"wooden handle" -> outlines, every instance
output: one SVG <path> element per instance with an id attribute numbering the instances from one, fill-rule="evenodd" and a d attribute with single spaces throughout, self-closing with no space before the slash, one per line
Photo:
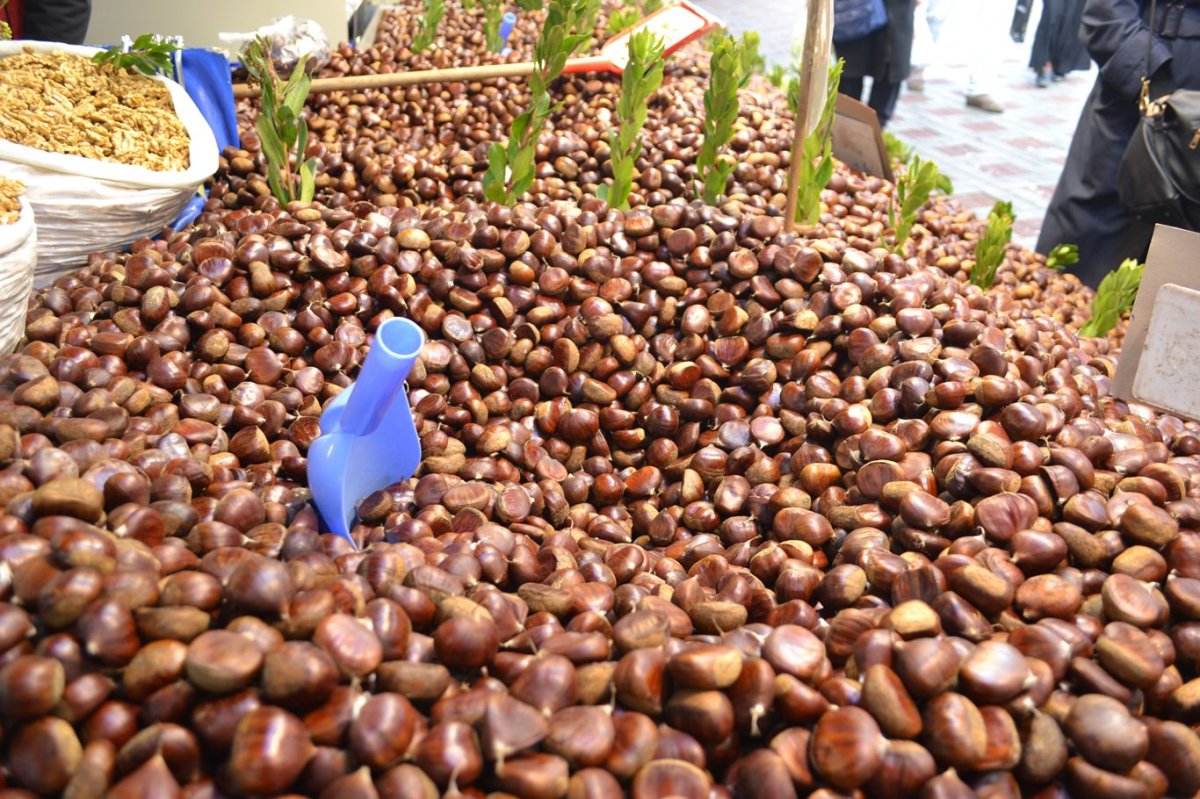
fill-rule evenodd
<path id="1" fill-rule="evenodd" d="M 523 77 L 532 74 L 534 66 L 532 62 L 517 63 L 391 73 L 316 79 L 312 81 L 311 92 L 355 91 L 442 82 L 482 80 L 506 77 Z M 260 93 L 259 87 L 246 84 L 233 85 L 234 98 L 258 97 Z"/>
<path id="2" fill-rule="evenodd" d="M 817 70 L 828 70 L 828 64 L 817 62 L 817 40 L 822 19 L 823 0 L 808 0 L 798 91 L 799 101 L 795 115 L 795 128 L 790 159 L 788 187 L 785 211 L 785 229 L 790 232 L 795 230 L 799 191 L 804 159 L 804 143 L 811 127 L 815 127 L 817 120 L 810 119 L 813 93 Z"/>

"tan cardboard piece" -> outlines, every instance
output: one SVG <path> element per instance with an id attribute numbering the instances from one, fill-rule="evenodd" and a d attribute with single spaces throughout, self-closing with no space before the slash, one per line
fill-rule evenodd
<path id="1" fill-rule="evenodd" d="M 867 105 L 846 95 L 839 94 L 836 101 L 832 135 L 833 155 L 844 163 L 866 174 L 892 181 L 894 177 L 876 112 Z"/>

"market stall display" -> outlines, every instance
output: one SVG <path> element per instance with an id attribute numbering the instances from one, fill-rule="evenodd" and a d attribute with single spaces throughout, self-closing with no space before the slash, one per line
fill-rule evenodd
<path id="1" fill-rule="evenodd" d="M 789 232 L 782 216 L 793 126 L 785 94 L 747 73 L 733 133 L 716 162 L 736 161 L 717 206 L 697 201 L 708 57 L 697 47 L 671 60 L 649 102 L 627 211 L 594 196 L 607 179 L 620 80 L 593 74 L 559 79 L 525 198 L 511 206 L 481 201 L 490 152 L 530 102 L 524 83 L 460 83 L 309 97 L 305 156 L 317 159 L 316 202 L 278 203 L 245 100 L 241 151 L 225 151 L 204 213 L 187 229 L 100 255 L 33 296 L 21 349 L 0 361 L 0 705 L 6 782 L 15 796 L 620 797 L 1167 797 L 1200 792 L 1200 515 L 1198 426 L 1109 396 L 1122 327 L 1101 338 L 1080 335 L 1094 295 L 1034 253 L 1007 244 L 1002 212 L 991 227 L 938 193 L 912 206 L 905 241 L 895 242 L 895 185 L 836 167 L 816 221 Z M 411 319 L 427 338 L 406 379 L 423 458 L 417 476 L 363 496 L 349 539 L 324 532 L 306 483 L 322 410 L 357 377 L 380 324 Z M 421 26 L 414 2 L 384 19 L 375 49 L 338 51 L 321 76 L 464 64 L 529 58 L 539 15 L 522 12 L 507 57 L 486 53 L 477 15 L 449 2 L 435 48 L 415 56 L 406 47 Z M 986 269 L 975 269 L 979 240 L 989 241 Z"/>

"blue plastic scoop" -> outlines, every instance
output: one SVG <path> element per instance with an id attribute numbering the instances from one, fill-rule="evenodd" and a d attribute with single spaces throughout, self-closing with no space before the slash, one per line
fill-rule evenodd
<path id="1" fill-rule="evenodd" d="M 320 418 L 321 435 L 310 445 L 307 457 L 308 480 L 315 505 L 331 532 L 349 538 L 359 502 L 373 492 L 411 476 L 420 464 L 421 450 L 404 382 L 425 342 L 423 330 L 410 320 L 392 317 L 378 326 L 372 346 L 355 382 L 330 402 Z"/>

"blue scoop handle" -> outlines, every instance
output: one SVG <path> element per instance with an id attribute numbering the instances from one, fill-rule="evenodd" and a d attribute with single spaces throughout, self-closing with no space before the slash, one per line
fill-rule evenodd
<path id="1" fill-rule="evenodd" d="M 501 53 L 506 54 L 512 51 L 507 45 L 512 32 L 515 27 L 517 19 L 513 12 L 506 12 L 502 18 L 498 33 L 501 41 Z"/>
<path id="2" fill-rule="evenodd" d="M 407 319 L 397 317 L 384 321 L 377 330 L 374 341 L 335 428 L 324 432 L 336 432 L 362 435 L 374 432 L 389 411 L 396 397 L 404 393 L 404 382 L 424 344 L 424 334 L 419 326 Z"/>

